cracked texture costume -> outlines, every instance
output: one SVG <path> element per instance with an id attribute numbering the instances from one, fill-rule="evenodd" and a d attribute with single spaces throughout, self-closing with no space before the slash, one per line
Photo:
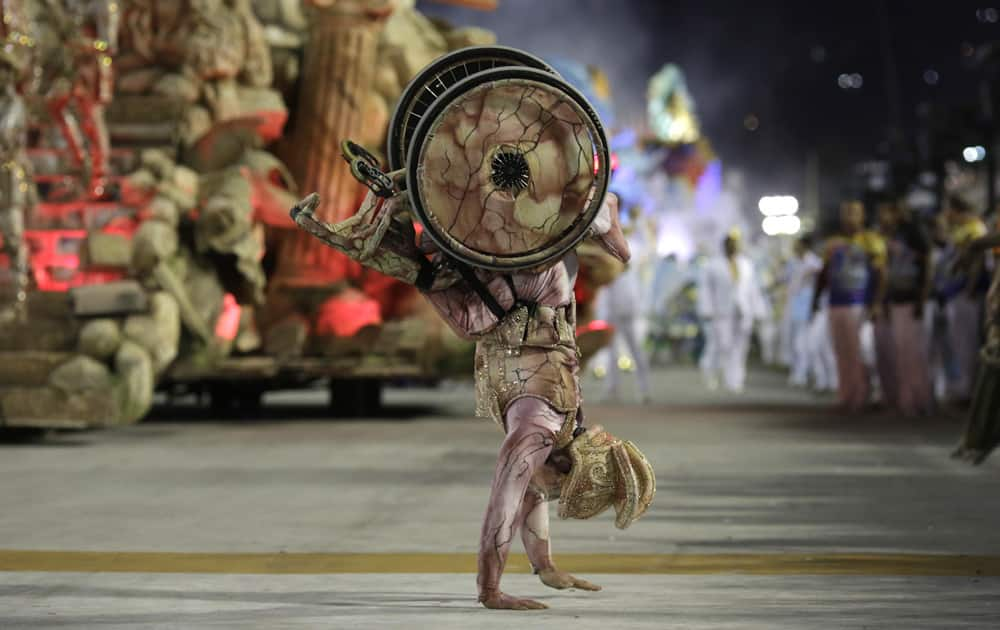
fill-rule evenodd
<path id="1" fill-rule="evenodd" d="M 606 193 L 609 155 L 601 126 L 586 100 L 537 59 L 513 49 L 486 47 L 460 50 L 433 62 L 404 92 L 389 131 L 390 164 L 398 169 L 384 174 L 368 151 L 346 140 L 342 148 L 355 176 L 372 189 L 356 216 L 331 226 L 314 217 L 319 198 L 312 194 L 292 210 L 292 218 L 302 228 L 366 266 L 418 287 L 456 334 L 476 342 L 475 373 L 478 415 L 491 418 L 505 430 L 481 535 L 477 584 L 481 603 L 490 608 L 537 609 L 545 604 L 504 594 L 498 587 L 512 540 L 519 530 L 530 561 L 543 583 L 554 588 L 600 589 L 555 567 L 549 549 L 547 502 L 558 499 L 561 518 L 588 518 L 614 506 L 617 527 L 626 528 L 649 508 L 656 487 L 652 467 L 632 443 L 617 439 L 598 426 L 583 429 L 573 288 L 578 266 L 574 247 L 587 238 L 624 263 L 630 254 L 618 221 L 618 197 Z M 418 240 L 413 220 L 423 227 Z"/>

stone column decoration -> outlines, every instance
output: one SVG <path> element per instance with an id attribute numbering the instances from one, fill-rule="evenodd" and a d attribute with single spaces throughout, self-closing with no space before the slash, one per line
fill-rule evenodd
<path id="1" fill-rule="evenodd" d="M 283 157 L 292 170 L 302 194 L 317 191 L 324 202 L 317 211 L 317 218 L 329 222 L 339 221 L 354 213 L 364 194 L 363 186 L 352 177 L 348 166 L 341 157 L 339 145 L 342 139 L 363 136 L 365 116 L 362 108 L 373 85 L 376 66 L 376 54 L 381 26 L 394 9 L 394 0 L 309 0 L 310 26 L 292 135 L 284 146 Z M 303 231 L 297 230 L 288 233 L 280 244 L 276 284 L 280 287 L 316 287 L 336 283 L 348 273 L 351 266 L 346 258 Z"/>

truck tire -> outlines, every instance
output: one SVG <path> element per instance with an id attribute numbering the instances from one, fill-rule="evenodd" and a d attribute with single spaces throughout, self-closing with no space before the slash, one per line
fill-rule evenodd
<path id="1" fill-rule="evenodd" d="M 330 404 L 334 417 L 345 418 L 363 418 L 376 416 L 381 409 L 382 385 L 381 381 L 373 379 L 331 379 L 329 387 L 330 391 Z"/>

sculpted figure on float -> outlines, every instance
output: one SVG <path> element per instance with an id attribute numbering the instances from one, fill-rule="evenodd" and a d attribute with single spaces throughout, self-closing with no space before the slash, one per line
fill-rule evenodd
<path id="1" fill-rule="evenodd" d="M 24 238 L 24 220 L 26 211 L 34 202 L 34 185 L 31 180 L 28 160 L 25 153 L 28 126 L 27 109 L 17 87 L 21 63 L 17 56 L 7 49 L 0 49 L 0 251 L 7 256 L 12 284 L 13 299 L 8 303 L 0 304 L 0 326 L 15 320 L 23 321 L 26 315 L 27 291 L 30 279 L 29 251 Z"/>
<path id="2" fill-rule="evenodd" d="M 0 326 L 16 321 L 25 321 L 27 316 L 27 292 L 31 278 L 29 249 L 24 237 L 25 217 L 37 200 L 30 161 L 26 153 L 29 115 L 24 96 L 32 90 L 35 66 L 36 26 L 26 3 L 16 0 L 4 0 L 0 5 L 0 99 L 0 252 L 8 258 L 11 299 L 0 302 Z"/>
<path id="3" fill-rule="evenodd" d="M 110 154 L 109 136 L 105 120 L 105 108 L 112 100 L 114 85 L 112 59 L 117 54 L 121 7 L 118 0 L 40 0 L 39 13 L 41 60 L 44 78 L 44 98 L 49 114 L 58 126 L 74 163 L 82 172 L 89 198 L 101 198 L 107 195 L 108 162 Z"/>
<path id="4" fill-rule="evenodd" d="M 393 117 L 387 142 L 391 171 L 384 173 L 369 152 L 347 140 L 342 147 L 355 176 L 372 189 L 355 216 L 333 225 L 317 220 L 313 211 L 322 201 L 313 193 L 291 211 L 299 226 L 362 264 L 418 287 L 458 335 L 476 341 L 477 415 L 492 418 L 504 432 L 479 545 L 478 580 L 479 601 L 489 608 L 540 609 L 544 604 L 502 593 L 500 582 L 511 543 L 519 531 L 532 566 L 544 585 L 597 591 L 601 587 L 557 569 L 550 554 L 548 502 L 556 499 L 561 518 L 589 518 L 614 507 L 616 527 L 625 529 L 648 509 L 655 491 L 654 470 L 633 443 L 612 436 L 600 426 L 585 427 L 579 383 L 573 287 L 578 266 L 574 249 L 584 240 L 595 243 L 623 262 L 629 260 L 628 246 L 618 223 L 618 197 L 607 192 L 609 165 L 607 144 L 601 124 L 586 100 L 541 61 L 513 48 L 466 48 L 436 60 L 408 85 Z M 418 239 L 413 220 L 423 226 Z"/>

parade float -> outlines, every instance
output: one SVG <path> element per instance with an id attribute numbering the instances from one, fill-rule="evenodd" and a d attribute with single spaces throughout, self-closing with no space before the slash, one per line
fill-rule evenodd
<path id="1" fill-rule="evenodd" d="M 450 51 L 496 43 L 493 33 L 477 28 L 459 28 L 425 17 L 407 0 L 264 0 L 225 2 L 146 0 L 73 3 L 12 0 L 3 4 L 5 82 L 8 126 L 18 130 L 6 145 L 0 282 L 0 427 L 37 429 L 98 427 L 136 422 L 150 412 L 155 393 L 208 395 L 215 408 L 253 409 L 267 390 L 328 384 L 333 414 L 363 415 L 377 408 L 386 381 L 427 382 L 468 371 L 473 350 L 433 317 L 412 287 L 370 272 L 294 228 L 287 212 L 301 193 L 317 191 L 325 199 L 320 218 L 333 222 L 353 214 L 367 191 L 340 156 L 340 141 L 349 137 L 366 143 L 386 165 L 394 160 L 386 133 L 403 90 L 419 70 Z M 596 271 L 591 287 L 604 282 L 612 271 Z M 489 9 L 491 3 L 469 2 L 468 6 Z M 595 347 L 607 337 L 598 327 Z"/>

